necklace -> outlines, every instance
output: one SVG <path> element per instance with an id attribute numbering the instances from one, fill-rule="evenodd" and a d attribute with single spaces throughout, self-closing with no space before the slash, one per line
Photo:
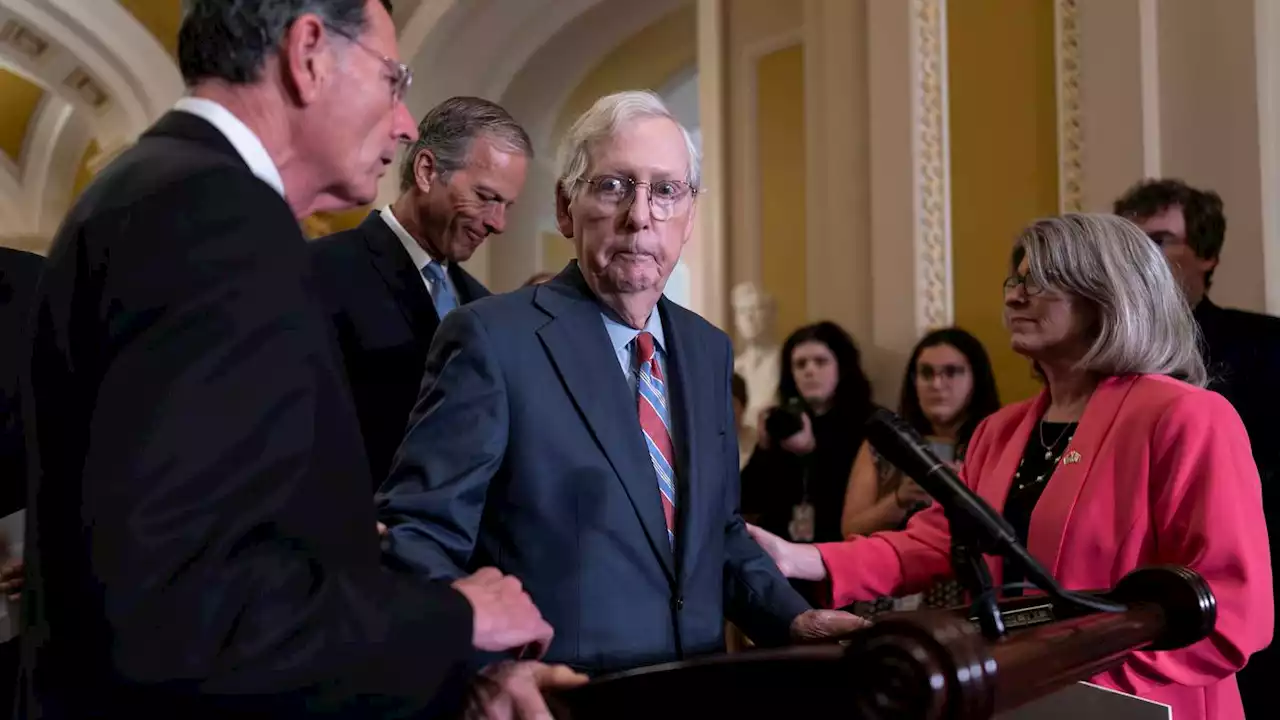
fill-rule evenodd
<path id="1" fill-rule="evenodd" d="M 1045 451 L 1044 458 L 1047 460 L 1051 458 L 1054 450 L 1067 432 L 1073 430 L 1077 423 L 1073 422 L 1067 423 L 1052 444 L 1046 442 L 1044 435 L 1044 430 L 1045 422 L 1041 421 L 1038 425 L 1038 434 L 1040 442 Z"/>
<path id="2" fill-rule="evenodd" d="M 1047 468 L 1044 472 L 1037 475 L 1033 479 L 1022 480 L 1022 472 L 1025 462 L 1025 457 L 1020 461 L 1013 480 L 1018 481 L 1016 488 L 1019 492 L 1032 485 L 1044 482 L 1051 476 L 1066 448 L 1070 446 L 1073 435 L 1067 435 L 1068 432 L 1072 432 L 1078 423 L 1073 422 L 1067 424 L 1052 443 L 1048 443 L 1044 437 L 1044 421 L 1038 424 L 1038 439 L 1041 445 L 1045 450 L 1044 459 L 1048 461 Z M 1057 457 L 1053 454 L 1057 450 Z M 1065 436 L 1066 442 L 1062 442 Z"/>

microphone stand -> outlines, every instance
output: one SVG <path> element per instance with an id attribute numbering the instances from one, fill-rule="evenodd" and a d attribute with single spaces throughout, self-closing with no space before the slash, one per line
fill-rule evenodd
<path id="1" fill-rule="evenodd" d="M 970 614 L 977 619 L 982 634 L 988 641 L 995 641 L 1005 637 L 1006 627 L 998 605 L 992 577 L 984 556 L 998 548 L 990 547 L 988 534 L 974 524 L 969 515 L 944 506 L 944 511 L 950 526 L 950 556 L 952 568 L 957 580 L 969 595 L 972 605 Z"/>

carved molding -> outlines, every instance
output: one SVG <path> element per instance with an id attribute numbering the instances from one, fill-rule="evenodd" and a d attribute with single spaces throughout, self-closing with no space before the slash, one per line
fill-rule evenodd
<path id="1" fill-rule="evenodd" d="M 1055 0 L 1055 48 L 1058 130 L 1059 204 L 1061 212 L 1081 212 L 1084 207 L 1084 167 L 1083 146 L 1084 140 L 1081 95 L 1081 38 L 1079 18 L 1080 9 L 1078 0 Z"/>
<path id="2" fill-rule="evenodd" d="M 921 335 L 931 329 L 951 325 L 954 321 L 953 289 L 951 268 L 950 153 L 948 119 L 946 0 L 913 0 L 911 23 L 912 58 L 913 150 L 915 174 L 915 193 L 916 329 Z"/>

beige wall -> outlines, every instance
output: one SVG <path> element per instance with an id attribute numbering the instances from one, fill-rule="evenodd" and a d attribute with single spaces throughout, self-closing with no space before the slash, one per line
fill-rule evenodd
<path id="1" fill-rule="evenodd" d="M 1072 80 L 1080 85 L 1081 107 L 1076 111 L 1083 128 L 1084 209 L 1105 211 L 1126 187 L 1145 176 L 1178 177 L 1193 185 L 1216 190 L 1223 196 L 1228 222 L 1227 240 L 1211 294 L 1219 304 L 1280 313 L 1280 214 L 1271 222 L 1264 215 L 1276 203 L 1264 202 L 1264 178 L 1280 178 L 1280 154 L 1273 139 L 1280 116 L 1279 55 L 1272 49 L 1280 43 L 1280 15 L 1273 0 L 1075 0 L 1058 4 L 1073 8 L 1079 19 L 1080 71 Z"/>

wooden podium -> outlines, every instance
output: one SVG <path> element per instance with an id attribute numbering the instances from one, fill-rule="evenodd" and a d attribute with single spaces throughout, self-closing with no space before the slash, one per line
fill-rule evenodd
<path id="1" fill-rule="evenodd" d="M 1131 651 L 1181 649 L 1209 635 L 1216 621 L 1216 602 L 1204 579 L 1185 567 L 1157 567 L 1134 571 L 1110 592 L 1098 594 L 1125 608 L 1116 612 L 1084 612 L 1041 597 L 1000 606 L 1003 615 L 1022 617 L 1034 605 L 1034 618 L 996 641 L 988 641 L 965 613 L 939 610 L 902 614 L 877 620 L 874 625 L 833 643 L 749 651 L 640 669 L 604 677 L 549 698 L 558 720 L 614 720 L 661 717 L 665 720 L 722 717 L 744 720 L 816 717 L 858 718 L 864 720 L 1023 720 L 1036 702 L 1053 696 L 1045 706 L 1074 711 L 1061 717 L 1107 720 L 1113 711 L 1126 719 L 1141 720 L 1164 707 L 1079 683 L 1120 664 Z M 1169 718 L 1166 709 L 1150 718 Z"/>

